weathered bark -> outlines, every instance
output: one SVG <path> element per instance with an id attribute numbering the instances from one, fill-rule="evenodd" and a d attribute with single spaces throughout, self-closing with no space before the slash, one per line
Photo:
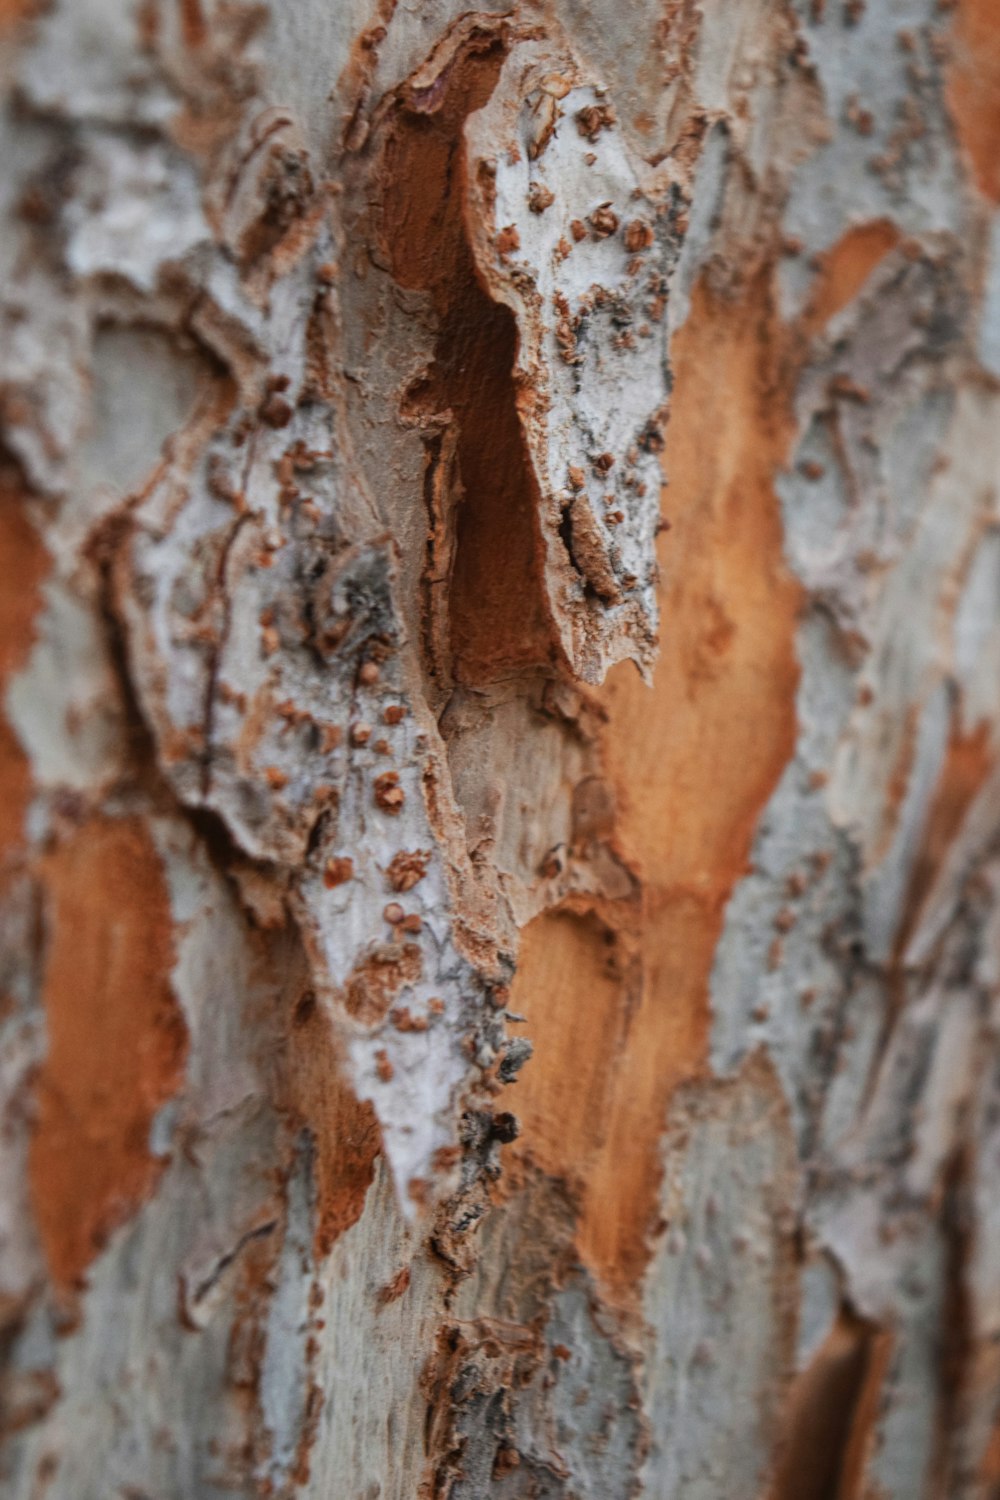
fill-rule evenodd
<path id="1" fill-rule="evenodd" d="M 469 11 L 451 1 L 3 0 L 0 598 L 3 1175 L 0 1190 L 4 1493 L 19 1500 L 257 1496 L 901 1500 L 1000 1496 L 1000 21 L 987 0 L 657 0 L 541 0 Z"/>

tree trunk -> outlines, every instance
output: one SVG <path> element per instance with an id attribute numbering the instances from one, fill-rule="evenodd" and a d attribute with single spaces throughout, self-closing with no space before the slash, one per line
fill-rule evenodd
<path id="1" fill-rule="evenodd" d="M 3 0 L 0 598 L 0 870 L 2 1485 L 11 1500 L 210 1500 L 227 1496 L 545 1500 L 966 1500 L 1000 1496 L 1000 27 L 990 0 L 524 0 L 470 12 L 452 0 Z"/>

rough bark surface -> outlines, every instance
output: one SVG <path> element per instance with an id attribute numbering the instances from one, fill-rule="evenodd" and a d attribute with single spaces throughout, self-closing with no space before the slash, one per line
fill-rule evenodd
<path id="1" fill-rule="evenodd" d="M 0 466 L 0 1304 L 3 1492 L 14 1500 L 211 1500 L 228 1496 L 543 1500 L 987 1500 L 1000 1494 L 1000 25 L 989 0 L 527 0 L 470 10 L 448 0 L 2 0 Z"/>

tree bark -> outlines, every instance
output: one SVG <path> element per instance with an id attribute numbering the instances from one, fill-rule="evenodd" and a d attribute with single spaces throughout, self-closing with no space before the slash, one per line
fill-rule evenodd
<path id="1" fill-rule="evenodd" d="M 2 1485 L 10 1500 L 210 1500 L 227 1496 L 563 1500 L 987 1500 L 1000 1492 L 1000 24 L 988 0 L 525 0 L 468 11 L 453 1 L 3 0 L 0 598 L 0 950 Z"/>

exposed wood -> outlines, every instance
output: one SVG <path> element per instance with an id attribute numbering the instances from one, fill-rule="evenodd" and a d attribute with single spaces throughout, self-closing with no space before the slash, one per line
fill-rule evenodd
<path id="1" fill-rule="evenodd" d="M 464 9 L 453 1 L 2 0 L 0 440 L 0 1485 L 11 1500 L 222 1500 L 223 1496 L 547 1500 L 988 1500 L 1000 1493 L 1000 29 L 988 0 L 547 0 Z"/>

